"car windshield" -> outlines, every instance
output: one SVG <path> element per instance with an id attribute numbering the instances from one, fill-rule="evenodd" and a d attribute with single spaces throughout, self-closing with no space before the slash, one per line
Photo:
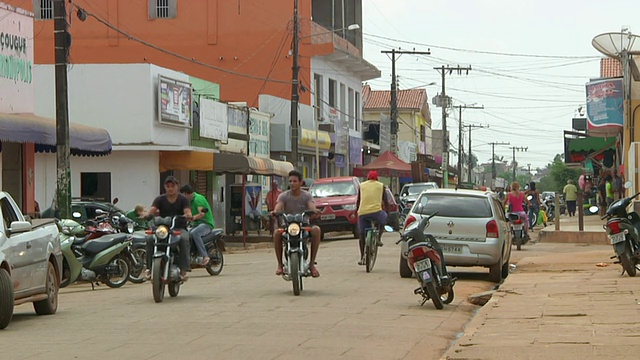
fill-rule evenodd
<path id="1" fill-rule="evenodd" d="M 421 196 L 417 201 L 414 210 L 417 214 L 428 215 L 437 212 L 439 217 L 475 218 L 485 218 L 492 217 L 492 211 L 488 199 L 483 197 L 462 195 L 458 194 L 427 194 Z M 420 205 L 426 197 L 426 204 L 422 208 Z"/>
<path id="2" fill-rule="evenodd" d="M 434 187 L 433 185 L 429 184 L 423 184 L 421 185 L 416 185 L 408 186 L 402 191 L 403 195 L 417 195 L 428 189 L 433 189 Z"/>
<path id="3" fill-rule="evenodd" d="M 351 196 L 357 194 L 356 185 L 351 181 L 345 181 L 341 182 L 319 183 L 314 183 L 310 190 L 311 194 L 314 198 L 320 198 L 342 196 Z"/>

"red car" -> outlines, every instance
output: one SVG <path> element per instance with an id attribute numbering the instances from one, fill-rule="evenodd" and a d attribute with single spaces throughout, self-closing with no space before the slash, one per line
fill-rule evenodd
<path id="1" fill-rule="evenodd" d="M 327 232 L 342 231 L 351 231 L 356 239 L 358 237 L 356 204 L 360 180 L 356 177 L 334 177 L 332 178 L 324 178 L 315 180 L 309 190 L 314 199 L 316 206 L 321 212 L 319 217 L 311 222 L 315 225 L 318 225 L 321 229 L 323 234 Z"/>

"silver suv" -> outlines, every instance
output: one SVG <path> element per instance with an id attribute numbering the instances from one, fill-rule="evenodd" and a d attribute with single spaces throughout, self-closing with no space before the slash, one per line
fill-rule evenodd
<path id="1" fill-rule="evenodd" d="M 487 192 L 472 190 L 438 189 L 429 189 L 420 194 L 409 213 L 405 222 L 405 227 L 413 221 L 417 221 L 423 216 L 438 213 L 435 217 L 430 220 L 430 225 L 424 231 L 434 236 L 443 248 L 447 266 L 483 266 L 489 268 L 491 281 L 499 282 L 508 275 L 512 240 L 508 222 L 502 205 L 492 192 Z M 400 269 L 400 277 L 411 277 L 412 273 L 406 262 L 405 254 L 407 250 L 406 245 L 401 248 Z"/>
<path id="2" fill-rule="evenodd" d="M 423 182 L 419 183 L 413 183 L 405 184 L 402 188 L 400 195 L 400 200 L 404 207 L 411 207 L 416 200 L 419 195 L 424 191 L 428 189 L 437 189 L 438 187 L 437 183 L 433 182 Z"/>

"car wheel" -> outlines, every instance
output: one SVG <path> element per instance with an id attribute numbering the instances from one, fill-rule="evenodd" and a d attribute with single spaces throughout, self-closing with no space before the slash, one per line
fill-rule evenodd
<path id="1" fill-rule="evenodd" d="M 58 305 L 58 296 L 59 286 L 58 277 L 54 267 L 52 263 L 48 261 L 48 268 L 46 280 L 46 292 L 47 298 L 43 300 L 35 302 L 33 304 L 35 312 L 39 315 L 50 315 L 56 313 Z"/>
<path id="2" fill-rule="evenodd" d="M 413 274 L 412 270 L 410 269 L 408 265 L 407 260 L 402 257 L 402 254 L 400 254 L 399 271 L 400 277 L 403 278 L 410 278 L 414 275 Z"/>
<path id="3" fill-rule="evenodd" d="M 11 278 L 8 272 L 4 269 L 0 268 L 0 329 L 3 329 L 7 327 L 11 321 L 13 313 L 14 305 L 14 299 L 13 288 Z"/>
<path id="4" fill-rule="evenodd" d="M 499 260 L 496 264 L 490 266 L 489 279 L 491 282 L 500 283 L 502 280 L 502 268 L 503 258 L 502 253 Z"/>

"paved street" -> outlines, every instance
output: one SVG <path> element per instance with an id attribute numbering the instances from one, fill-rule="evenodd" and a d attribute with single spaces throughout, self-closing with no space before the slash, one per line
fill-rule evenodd
<path id="1" fill-rule="evenodd" d="M 306 279 L 304 293 L 298 297 L 293 296 L 290 283 L 274 275 L 275 261 L 273 251 L 268 249 L 237 253 L 227 255 L 225 268 L 219 277 L 211 277 L 202 269 L 195 270 L 177 298 L 166 298 L 164 303 L 154 304 L 149 284 L 128 284 L 120 289 L 110 289 L 103 285 L 93 292 L 89 283 L 62 289 L 58 314 L 48 317 L 37 317 L 29 304 L 17 307 L 13 322 L 1 333 L 0 350 L 3 359 L 152 359 L 202 359 L 206 358 L 249 359 L 337 358 L 352 359 L 439 359 L 478 307 L 465 301 L 467 295 L 490 289 L 494 285 L 487 281 L 487 272 L 465 274 L 456 285 L 456 299 L 442 311 L 436 310 L 430 301 L 421 308 L 413 291 L 417 283 L 414 279 L 401 279 L 398 274 L 398 247 L 393 244 L 396 235 L 386 234 L 374 272 L 366 274 L 363 267 L 357 267 L 357 240 L 324 241 L 318 260 L 321 278 Z"/>

